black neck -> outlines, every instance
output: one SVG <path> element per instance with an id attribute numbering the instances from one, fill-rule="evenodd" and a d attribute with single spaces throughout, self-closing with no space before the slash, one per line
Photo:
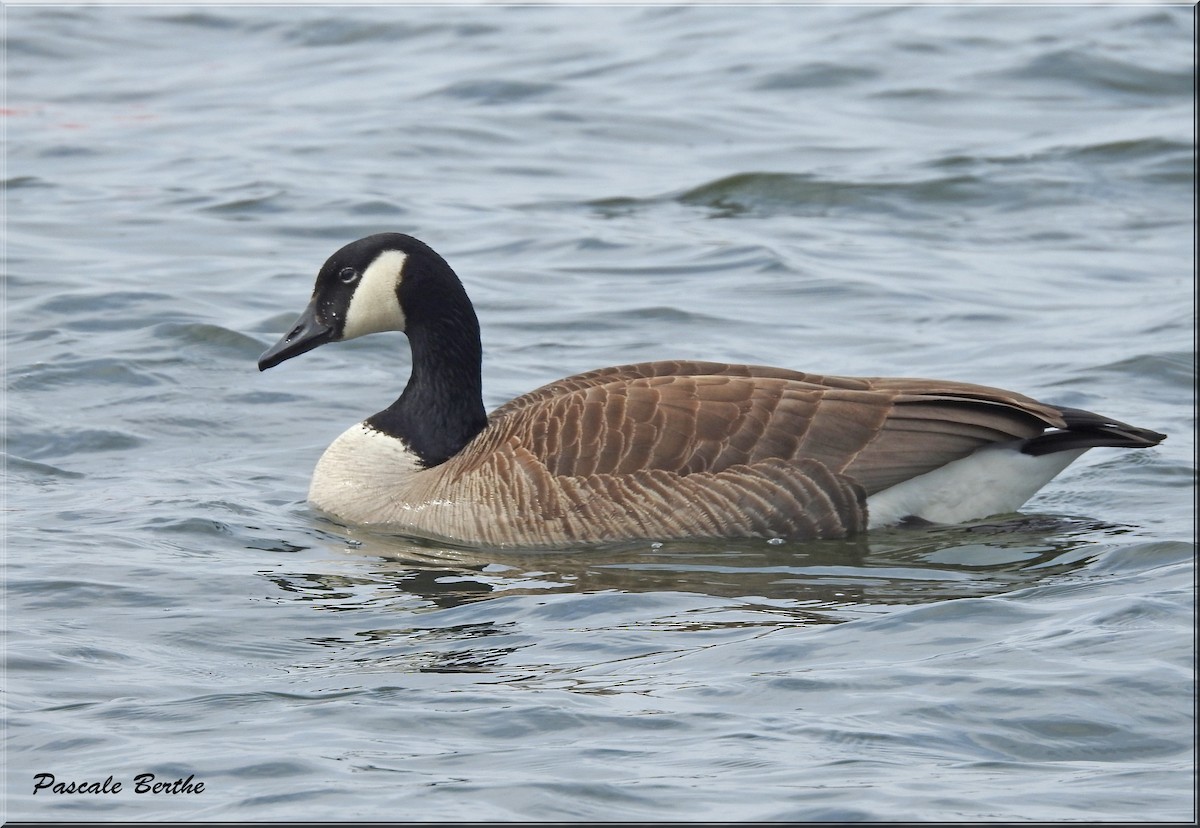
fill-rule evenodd
<path id="1" fill-rule="evenodd" d="M 399 399 L 386 409 L 366 420 L 372 427 L 404 441 L 426 467 L 438 465 L 456 454 L 486 426 L 487 420 L 482 401 L 481 366 L 482 353 L 478 321 L 464 291 L 460 301 L 451 301 L 413 313 L 406 328 L 412 354 L 412 372 L 408 383 Z"/>

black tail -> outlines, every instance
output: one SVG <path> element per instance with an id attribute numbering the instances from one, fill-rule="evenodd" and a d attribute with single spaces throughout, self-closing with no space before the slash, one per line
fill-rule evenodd
<path id="1" fill-rule="evenodd" d="M 1168 436 L 1155 431 L 1134 426 L 1084 410 L 1064 407 L 1058 409 L 1066 423 L 1066 428 L 1052 430 L 1028 440 L 1022 448 L 1022 452 L 1034 456 L 1069 450 L 1102 447 L 1146 448 L 1156 445 Z"/>

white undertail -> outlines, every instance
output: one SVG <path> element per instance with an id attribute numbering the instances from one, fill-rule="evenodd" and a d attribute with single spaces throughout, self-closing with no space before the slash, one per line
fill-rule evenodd
<path id="1" fill-rule="evenodd" d="M 1086 449 L 1064 451 L 1038 456 L 1021 453 L 1020 448 L 1024 441 L 1012 441 L 985 446 L 965 457 L 876 493 L 867 499 L 869 519 L 868 529 L 895 524 L 909 517 L 916 517 L 937 523 L 953 524 L 1017 510 L 1043 486 L 1081 455 Z"/>

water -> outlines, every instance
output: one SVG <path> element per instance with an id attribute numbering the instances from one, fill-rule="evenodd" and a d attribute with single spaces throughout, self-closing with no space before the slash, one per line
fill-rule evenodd
<path id="1" fill-rule="evenodd" d="M 1188 820 L 1194 810 L 1194 554 L 1193 17 L 1185 7 L 706 8 L 682 7 L 7 8 L 7 689 L 8 819 L 515 820 Z M 965 526 L 883 532 L 849 542 L 643 545 L 570 554 L 466 553 L 343 529 L 315 517 L 302 502 L 313 463 L 335 434 L 394 399 L 409 365 L 399 334 L 327 347 L 262 375 L 254 361 L 304 306 L 317 266 L 342 243 L 383 229 L 414 233 L 446 255 L 464 279 L 482 317 L 488 407 L 569 372 L 668 356 L 765 363 L 827 373 L 937 376 L 999 385 L 1169 432 L 1157 450 L 1090 452 L 1017 514 Z M 31 794 L 38 772 L 69 781 L 122 781 L 119 794 Z M 205 784 L 200 793 L 136 794 L 136 775 Z"/>

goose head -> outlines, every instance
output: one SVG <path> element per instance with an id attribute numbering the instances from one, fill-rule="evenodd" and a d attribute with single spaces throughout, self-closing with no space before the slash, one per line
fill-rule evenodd
<path id="1" fill-rule="evenodd" d="M 259 358 L 258 368 L 265 370 L 326 343 L 351 339 L 377 332 L 402 331 L 412 335 L 409 319 L 437 316 L 436 307 L 459 307 L 465 298 L 461 284 L 440 255 L 415 238 L 399 233 L 381 233 L 363 238 L 346 245 L 330 256 L 319 271 L 309 304 L 286 334 Z"/>
<path id="2" fill-rule="evenodd" d="M 259 358 L 258 367 L 263 371 L 324 344 L 384 331 L 403 331 L 411 348 L 411 374 L 402 394 L 393 404 L 364 421 L 364 428 L 399 440 L 424 468 L 440 464 L 460 450 L 488 424 L 481 393 L 481 346 L 478 319 L 460 280 L 443 258 L 421 241 L 397 232 L 369 236 L 344 246 L 327 260 L 319 272 L 309 305 L 286 334 Z"/>

